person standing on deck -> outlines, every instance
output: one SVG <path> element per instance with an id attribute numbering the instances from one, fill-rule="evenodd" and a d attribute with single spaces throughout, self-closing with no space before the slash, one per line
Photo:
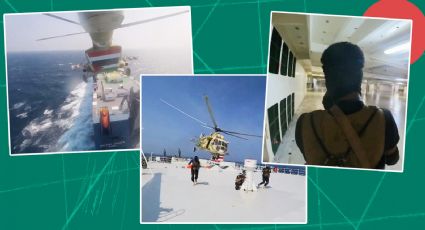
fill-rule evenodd
<path id="1" fill-rule="evenodd" d="M 246 178 L 246 172 L 245 170 L 241 170 L 243 171 L 238 175 L 237 176 L 235 180 L 235 188 L 236 190 L 240 190 L 240 189 Z"/>
<path id="2" fill-rule="evenodd" d="M 260 187 L 263 183 L 265 188 L 269 183 L 270 176 L 271 172 L 271 170 L 270 166 L 265 166 L 267 167 L 263 168 L 262 173 L 262 182 L 258 184 L 258 187 Z"/>
<path id="3" fill-rule="evenodd" d="M 189 163 L 188 165 L 191 166 L 191 181 L 192 181 L 194 185 L 196 185 L 198 177 L 200 166 L 200 162 L 198 156 L 195 156 Z"/>

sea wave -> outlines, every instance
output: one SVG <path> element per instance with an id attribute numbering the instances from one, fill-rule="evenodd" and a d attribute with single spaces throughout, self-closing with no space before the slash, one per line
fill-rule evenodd
<path id="1" fill-rule="evenodd" d="M 65 112 L 71 111 L 70 118 L 66 120 L 71 120 L 73 122 L 67 122 L 65 119 L 61 126 L 68 129 L 60 138 L 58 141 L 61 151 L 74 151 L 91 150 L 95 148 L 93 139 L 92 106 L 92 78 L 87 82 L 89 83 L 84 83 L 84 86 L 79 87 L 71 92 L 70 98 L 67 98 L 68 104 L 63 105 L 61 108 L 61 112 Z"/>
<path id="2" fill-rule="evenodd" d="M 13 109 L 18 109 L 25 105 L 25 102 L 18 102 L 20 103 L 16 103 L 13 105 Z"/>
<path id="3" fill-rule="evenodd" d="M 22 113 L 21 113 L 16 116 L 18 118 L 22 118 L 20 119 L 27 118 L 28 117 L 28 113 L 26 112 Z"/>
<path id="4" fill-rule="evenodd" d="M 43 114 L 46 115 L 51 115 L 53 111 L 54 110 L 45 109 L 47 110 L 44 110 Z"/>
<path id="5" fill-rule="evenodd" d="M 81 82 L 70 93 L 58 109 L 45 109 L 43 115 L 32 120 L 21 132 L 24 139 L 19 146 L 20 152 L 31 146 L 43 147 L 46 152 L 67 151 L 77 151 L 94 149 L 94 144 L 92 139 L 93 133 L 91 114 L 92 98 L 92 83 Z M 40 146 L 40 143 L 45 143 L 46 141 L 50 144 Z"/>

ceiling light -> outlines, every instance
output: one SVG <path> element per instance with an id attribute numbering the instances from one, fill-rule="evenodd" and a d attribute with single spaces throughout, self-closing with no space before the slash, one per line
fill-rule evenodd
<path id="1" fill-rule="evenodd" d="M 410 42 L 406 42 L 406 43 L 401 44 L 388 49 L 383 52 L 386 54 L 391 54 L 404 51 L 408 51 L 410 47 Z"/>

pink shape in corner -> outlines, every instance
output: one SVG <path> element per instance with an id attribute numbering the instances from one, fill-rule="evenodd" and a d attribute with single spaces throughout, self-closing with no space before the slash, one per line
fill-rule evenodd
<path id="1" fill-rule="evenodd" d="M 407 0 L 381 0 L 369 7 L 363 16 L 378 17 L 392 18 L 407 19 L 413 19 L 412 30 L 412 39 L 411 58 L 410 63 L 412 64 L 419 59 L 422 55 L 425 49 L 425 17 L 420 9 L 415 5 Z"/>

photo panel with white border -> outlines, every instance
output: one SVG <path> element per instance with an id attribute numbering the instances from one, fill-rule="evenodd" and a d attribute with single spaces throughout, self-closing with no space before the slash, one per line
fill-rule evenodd
<path id="1" fill-rule="evenodd" d="M 6 59 L 9 132 L 9 155 L 14 156 L 40 154 L 136 150 L 140 149 L 140 74 L 193 74 L 191 10 L 189 6 L 157 7 L 126 9 L 30 13 L 4 14 L 5 53 Z"/>
<path id="2" fill-rule="evenodd" d="M 404 163 L 405 139 L 412 25 L 410 20 L 285 12 L 271 12 L 266 98 L 262 162 L 267 163 L 355 169 L 381 170 L 393 172 L 402 172 Z M 326 72 L 322 67 L 322 55 L 331 44 L 336 44 L 325 54 Z M 343 115 L 335 115 L 335 110 L 341 111 Z"/>
<path id="3" fill-rule="evenodd" d="M 307 195 L 306 166 L 261 165 L 262 140 L 266 81 L 266 75 L 213 75 L 143 75 L 141 79 L 142 125 L 140 164 L 140 205 L 141 213 L 140 220 L 142 224 L 162 223 L 169 224 L 185 224 L 189 223 L 204 224 L 305 224 L 307 220 Z"/>

